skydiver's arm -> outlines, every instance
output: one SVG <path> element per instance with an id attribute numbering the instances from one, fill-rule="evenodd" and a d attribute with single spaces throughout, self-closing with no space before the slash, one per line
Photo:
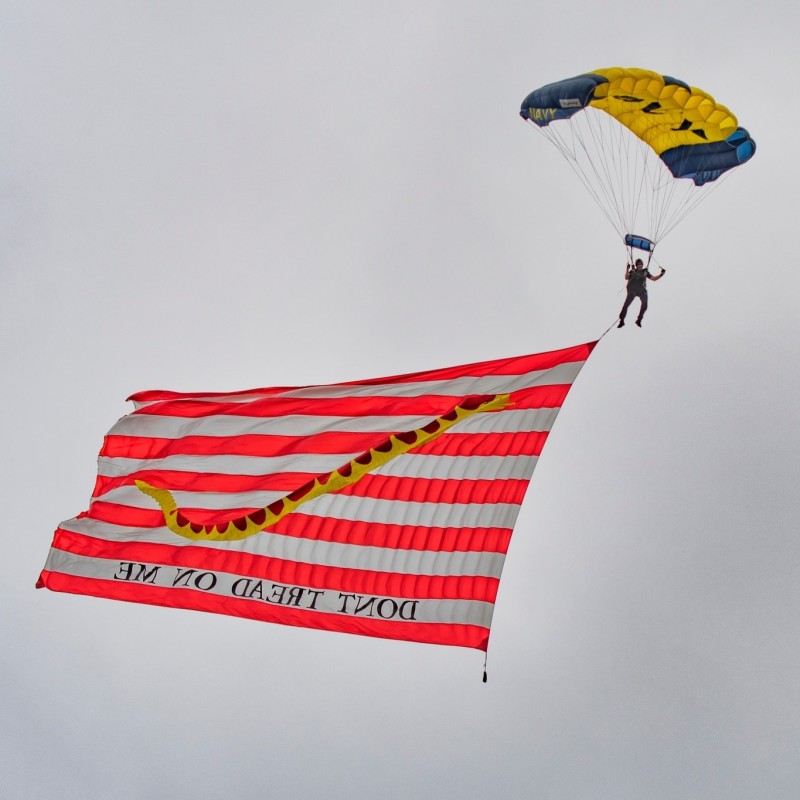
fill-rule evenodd
<path id="1" fill-rule="evenodd" d="M 653 281 L 657 281 L 661 279 L 664 275 L 666 271 L 662 266 L 661 268 L 661 272 L 660 274 L 656 276 L 648 275 L 648 279 L 652 280 Z"/>
<path id="2" fill-rule="evenodd" d="M 625 275 L 625 280 L 628 280 L 632 266 L 631 264 L 626 264 Z"/>

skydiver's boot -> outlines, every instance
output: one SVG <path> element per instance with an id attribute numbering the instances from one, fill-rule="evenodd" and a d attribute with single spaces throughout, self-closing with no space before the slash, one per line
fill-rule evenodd
<path id="1" fill-rule="evenodd" d="M 641 328 L 642 326 L 642 319 L 638 317 L 635 323 L 637 326 Z"/>
<path id="2" fill-rule="evenodd" d="M 623 318 L 620 318 L 619 322 L 617 326 L 618 328 L 622 328 L 625 324 L 625 322 Z"/>

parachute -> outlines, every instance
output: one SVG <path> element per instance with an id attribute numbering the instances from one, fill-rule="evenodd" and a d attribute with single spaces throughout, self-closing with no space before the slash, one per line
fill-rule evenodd
<path id="1" fill-rule="evenodd" d="M 522 103 L 520 115 L 544 134 L 566 158 L 632 254 L 633 248 L 649 252 L 717 185 L 716 181 L 753 156 L 756 144 L 731 111 L 715 101 L 711 95 L 680 80 L 644 69 L 611 67 L 549 84 L 530 93 Z"/>

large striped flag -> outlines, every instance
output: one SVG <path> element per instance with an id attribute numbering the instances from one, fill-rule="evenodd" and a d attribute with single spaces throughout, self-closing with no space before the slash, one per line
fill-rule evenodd
<path id="1" fill-rule="evenodd" d="M 390 638 L 486 649 L 501 570 L 524 493 L 552 425 L 575 378 L 597 342 L 561 350 L 397 376 L 332 385 L 259 389 L 236 393 L 182 393 L 151 391 L 134 395 L 135 411 L 119 420 L 106 437 L 98 461 L 98 476 L 88 511 L 59 525 L 39 584 L 53 590 L 228 614 L 277 623 Z"/>

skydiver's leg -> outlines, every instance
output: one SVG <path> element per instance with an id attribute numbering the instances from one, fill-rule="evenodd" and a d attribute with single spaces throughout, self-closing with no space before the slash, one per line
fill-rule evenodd
<path id="1" fill-rule="evenodd" d="M 637 323 L 641 323 L 648 306 L 648 295 L 646 291 L 645 291 L 640 294 L 641 305 L 639 313 L 637 320 Z"/>
<path id="2" fill-rule="evenodd" d="M 629 291 L 627 295 L 624 303 L 619 315 L 619 319 L 624 322 L 629 306 L 637 295 L 633 292 Z"/>

